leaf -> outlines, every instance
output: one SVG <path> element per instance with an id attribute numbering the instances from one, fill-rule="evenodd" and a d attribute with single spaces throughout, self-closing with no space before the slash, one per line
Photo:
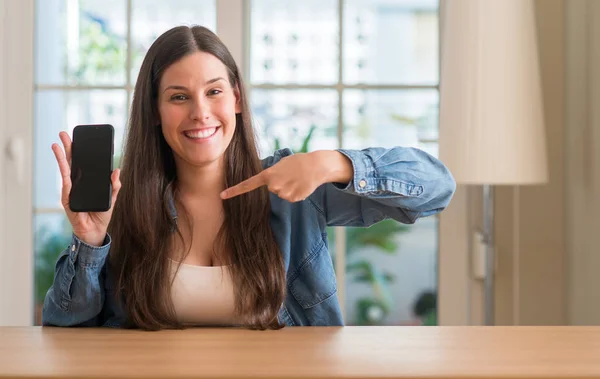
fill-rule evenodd
<path id="1" fill-rule="evenodd" d="M 360 260 L 355 262 L 347 264 L 346 266 L 346 270 L 347 272 L 360 271 L 358 270 L 367 271 L 371 271 L 372 269 L 371 262 L 364 260 Z"/>
<path id="2" fill-rule="evenodd" d="M 349 276 L 354 275 L 353 277 L 355 281 L 366 282 L 372 283 L 374 280 L 374 272 L 373 268 L 372 263 L 366 260 L 361 260 L 356 262 L 352 263 L 346 265 L 346 272 Z"/>
<path id="3" fill-rule="evenodd" d="M 364 283 L 373 284 L 374 281 L 372 276 L 365 274 L 361 275 L 355 276 L 353 278 L 353 282 L 360 283 Z"/>
<path id="4" fill-rule="evenodd" d="M 348 254 L 358 250 L 363 247 L 368 246 L 376 247 L 382 252 L 389 254 L 394 254 L 398 249 L 398 244 L 395 240 L 396 234 L 410 229 L 406 226 L 394 220 L 388 219 L 375 224 L 367 228 L 346 228 L 347 240 L 347 248 Z"/>
<path id="5" fill-rule="evenodd" d="M 369 283 L 375 285 L 379 283 L 380 287 L 387 288 L 387 285 L 393 282 L 396 277 L 388 272 L 380 272 L 373 264 L 373 263 L 365 259 L 363 259 L 346 264 L 346 271 L 347 275 L 352 276 L 354 282 Z"/>
<path id="6" fill-rule="evenodd" d="M 315 125 L 311 125 L 310 129 L 307 136 L 305 137 L 301 148 L 299 151 L 299 152 L 304 153 L 308 152 L 308 149 L 309 143 L 312 137 L 313 133 L 316 128 L 316 126 Z"/>
<path id="7" fill-rule="evenodd" d="M 70 242 L 70 236 L 66 232 L 60 233 L 50 233 L 47 229 L 43 228 L 36 233 L 35 268 L 35 300 L 37 304 L 43 302 L 46 293 L 52 284 L 54 279 L 54 270 L 57 259 L 61 252 L 66 249 Z"/>
<path id="8" fill-rule="evenodd" d="M 404 123 L 413 125 L 416 124 L 417 118 L 412 118 L 396 114 L 393 114 L 390 116 L 392 120 L 398 121 Z"/>
<path id="9" fill-rule="evenodd" d="M 354 282 L 368 283 L 372 285 L 376 282 L 376 271 L 372 263 L 364 259 L 351 263 L 346 265 L 346 272 L 349 276 L 353 275 L 352 277 Z"/>

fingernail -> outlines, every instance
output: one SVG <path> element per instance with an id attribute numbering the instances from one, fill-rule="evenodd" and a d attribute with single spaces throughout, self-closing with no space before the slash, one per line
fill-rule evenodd
<path id="1" fill-rule="evenodd" d="M 225 199 L 227 194 L 226 191 L 224 191 L 220 193 L 220 197 L 223 199 Z"/>

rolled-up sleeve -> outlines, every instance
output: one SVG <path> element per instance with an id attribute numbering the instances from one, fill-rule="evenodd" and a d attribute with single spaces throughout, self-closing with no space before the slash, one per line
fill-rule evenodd
<path id="1" fill-rule="evenodd" d="M 93 247 L 83 242 L 73 234 L 71 244 L 61 254 L 56 262 L 54 280 L 45 297 L 42 312 L 42 324 L 58 326 L 99 326 L 102 322 L 100 316 L 103 308 L 105 295 L 104 286 L 104 267 L 110 249 L 111 239 L 107 234 L 102 247 Z"/>
<path id="2" fill-rule="evenodd" d="M 374 147 L 361 150 L 351 150 L 341 149 L 337 150 L 351 161 L 353 168 L 353 179 L 348 183 L 330 183 L 320 186 L 310 198 L 325 217 L 329 226 L 369 226 L 387 218 L 391 218 L 403 223 L 413 223 L 419 218 L 436 214 L 447 207 L 456 189 L 455 180 L 443 163 L 429 154 L 416 148 L 396 147 L 390 149 Z"/>

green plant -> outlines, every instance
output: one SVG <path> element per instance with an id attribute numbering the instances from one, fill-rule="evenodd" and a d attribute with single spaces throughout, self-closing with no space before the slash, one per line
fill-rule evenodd
<path id="1" fill-rule="evenodd" d="M 393 305 L 393 300 L 389 290 L 389 285 L 393 283 L 395 279 L 394 275 L 389 272 L 380 270 L 371 260 L 364 258 L 357 258 L 356 253 L 368 247 L 374 248 L 378 252 L 390 255 L 396 255 L 399 245 L 395 238 L 398 233 L 407 231 L 409 227 L 389 218 L 367 228 L 346 227 L 346 255 L 347 259 L 346 274 L 355 282 L 368 284 L 372 290 L 372 296 L 358 299 L 355 305 L 358 325 L 371 325 L 380 323 L 390 311 Z M 291 148 L 294 153 L 305 153 L 309 151 L 310 142 L 316 128 L 316 125 L 312 125 L 299 148 Z M 277 137 L 274 144 L 276 149 L 282 148 Z M 334 228 L 328 227 L 328 235 L 334 235 Z M 335 239 L 333 239 L 330 248 L 335 251 Z"/>
<path id="2" fill-rule="evenodd" d="M 81 28 L 79 48 L 76 64 L 72 66 L 71 73 L 72 77 L 78 82 L 90 82 L 97 81 L 98 77 L 105 76 L 117 75 L 123 72 L 125 68 L 126 45 L 124 40 L 109 30 L 103 27 L 103 24 L 93 18 L 83 18 L 81 21 Z"/>
<path id="3" fill-rule="evenodd" d="M 437 325 L 437 293 L 429 291 L 425 291 L 419 295 L 414 305 L 413 310 L 414 315 L 420 319 L 422 325 L 427 326 L 433 326 Z"/>
<path id="4" fill-rule="evenodd" d="M 308 152 L 309 146 L 309 144 L 315 130 L 316 130 L 316 126 L 315 125 L 311 125 L 311 126 L 308 133 L 307 134 L 304 138 L 301 146 L 297 149 L 292 149 L 293 152 L 297 153 L 301 153 Z M 281 149 L 281 144 L 280 139 L 276 137 L 274 141 L 274 144 L 275 150 Z"/>
<path id="5" fill-rule="evenodd" d="M 399 248 L 399 244 L 396 239 L 397 234 L 408 231 L 409 227 L 389 218 L 367 228 L 346 227 L 346 274 L 351 281 L 358 283 L 365 283 L 371 287 L 371 296 L 357 299 L 356 306 L 357 325 L 372 325 L 381 323 L 393 307 L 393 299 L 388 287 L 395 281 L 395 276 L 387 270 L 380 269 L 371 259 L 363 257 L 357 257 L 357 253 L 367 248 L 372 248 L 375 252 L 390 255 L 396 255 Z M 332 240 L 331 249 L 335 251 L 335 240 Z M 328 234 L 332 236 L 333 228 L 328 228 Z"/>

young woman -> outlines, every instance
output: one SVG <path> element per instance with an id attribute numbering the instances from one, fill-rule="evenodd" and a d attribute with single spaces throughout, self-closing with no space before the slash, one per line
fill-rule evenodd
<path id="1" fill-rule="evenodd" d="M 147 52 L 136 84 L 120 174 L 118 168 L 112 174 L 114 208 L 104 213 L 72 213 L 69 208 L 71 138 L 64 132 L 59 135 L 65 150 L 54 143 L 52 147 L 62 174 L 62 203 L 73 228 L 72 244 L 58 257 L 54 281 L 46 296 L 43 309 L 43 325 L 136 327 L 151 330 L 199 325 L 227 325 L 261 329 L 275 329 L 287 325 L 343 325 L 336 293 L 336 281 L 327 243 L 327 225 L 366 227 L 390 217 L 405 224 L 441 211 L 448 205 L 456 186 L 452 176 L 442 163 L 419 149 L 406 148 L 322 151 L 293 155 L 288 148 L 260 161 L 240 71 L 225 45 L 209 30 L 200 26 L 172 28 L 157 39 Z"/>

